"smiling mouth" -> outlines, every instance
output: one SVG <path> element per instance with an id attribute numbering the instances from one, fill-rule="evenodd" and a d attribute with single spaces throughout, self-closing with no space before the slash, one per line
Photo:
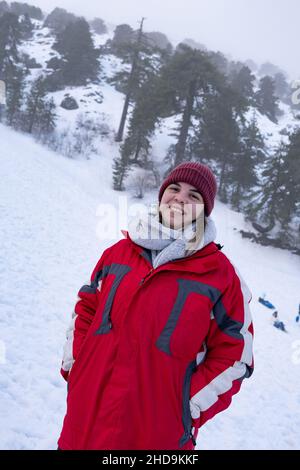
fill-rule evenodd
<path id="1" fill-rule="evenodd" d="M 181 215 L 184 215 L 184 211 L 181 209 L 177 207 L 171 206 L 169 206 L 169 208 L 172 212 L 177 213 Z"/>

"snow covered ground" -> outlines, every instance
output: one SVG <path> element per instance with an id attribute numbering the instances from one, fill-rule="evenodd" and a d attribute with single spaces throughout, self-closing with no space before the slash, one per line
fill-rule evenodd
<path id="1" fill-rule="evenodd" d="M 59 373 L 66 330 L 79 288 L 88 278 L 103 250 L 115 240 L 104 240 L 105 222 L 100 216 L 99 205 L 112 203 L 118 209 L 119 194 L 111 189 L 111 146 L 102 148 L 101 156 L 76 161 L 62 157 L 44 149 L 31 139 L 0 126 L 0 204 L 1 220 L 0 283 L 1 287 L 0 308 L 0 449 L 55 449 L 65 410 L 66 384 Z M 300 328 L 294 321 L 300 299 L 300 258 L 283 250 L 256 245 L 238 235 L 238 229 L 246 228 L 241 214 L 235 213 L 219 202 L 213 212 L 218 231 L 217 241 L 224 245 L 223 250 L 240 270 L 254 295 L 251 305 L 255 328 L 255 372 L 250 380 L 245 380 L 241 392 L 234 397 L 231 407 L 206 424 L 200 431 L 197 444 L 197 449 L 300 449 Z M 288 334 L 275 329 L 270 322 L 271 312 L 256 301 L 263 292 L 277 306 L 281 319 L 287 324 Z M 147 194 L 146 201 L 155 200 L 156 193 Z"/>

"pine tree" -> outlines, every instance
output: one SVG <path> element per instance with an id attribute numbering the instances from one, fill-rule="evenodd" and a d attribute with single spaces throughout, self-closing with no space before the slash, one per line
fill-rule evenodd
<path id="1" fill-rule="evenodd" d="M 5 78 L 6 70 L 11 64 L 15 64 L 20 61 L 18 51 L 18 46 L 20 42 L 21 33 L 20 26 L 18 22 L 18 17 L 11 13 L 5 13 L 0 19 L 0 76 Z"/>
<path id="2" fill-rule="evenodd" d="M 6 106 L 5 110 L 6 122 L 8 125 L 18 129 L 20 125 L 21 117 L 21 108 L 24 96 L 24 78 L 25 74 L 22 67 L 11 64 L 6 70 Z"/>
<path id="3" fill-rule="evenodd" d="M 259 187 L 253 191 L 249 202 L 246 208 L 246 212 L 251 221 L 256 223 L 256 227 L 262 232 L 266 233 L 272 230 L 277 222 L 286 223 L 287 219 L 287 213 L 286 206 L 288 193 L 287 188 L 288 181 L 287 174 L 286 159 L 287 149 L 285 144 L 281 143 L 272 157 L 267 158 L 261 169 L 261 177 Z M 264 229 L 261 225 L 265 225 Z"/>
<path id="4" fill-rule="evenodd" d="M 238 70 L 233 70 L 229 79 L 231 88 L 236 94 L 236 101 L 234 105 L 238 115 L 243 117 L 243 115 L 253 103 L 254 93 L 253 84 L 255 77 L 247 66 L 244 66 Z"/>
<path id="5" fill-rule="evenodd" d="M 90 25 L 94 31 L 98 34 L 105 34 L 108 32 L 107 27 L 104 21 L 100 18 L 94 18 L 91 22 L 90 20 Z"/>
<path id="6" fill-rule="evenodd" d="M 287 104 L 290 104 L 291 96 L 291 92 L 290 87 L 288 83 L 284 74 L 280 72 L 277 72 L 274 77 L 275 91 L 275 95 L 283 102 Z"/>
<path id="7" fill-rule="evenodd" d="M 230 173 L 230 177 L 232 182 L 232 189 L 231 202 L 233 207 L 239 211 L 244 202 L 248 199 L 251 189 L 258 184 L 258 179 L 256 169 L 265 159 L 265 144 L 262 136 L 257 126 L 257 122 L 255 116 L 254 116 L 249 124 L 245 124 L 242 128 L 241 135 L 241 152 L 235 155 Z"/>
<path id="8" fill-rule="evenodd" d="M 127 24 L 121 24 L 116 26 L 112 40 L 109 40 L 107 44 L 109 47 L 111 53 L 125 60 L 130 63 L 132 62 L 132 53 L 131 46 L 138 41 L 139 32 L 137 36 L 132 28 L 132 27 Z M 140 31 L 142 27 L 142 21 L 139 30 Z"/>
<path id="9" fill-rule="evenodd" d="M 256 105 L 258 109 L 261 113 L 266 115 L 275 123 L 277 123 L 277 118 L 276 118 L 278 111 L 278 104 L 277 106 L 278 99 L 275 95 L 275 83 L 273 79 L 269 76 L 265 76 L 260 80 L 259 85 L 259 89 L 257 92 L 255 97 L 256 101 Z"/>
<path id="10" fill-rule="evenodd" d="M 300 158 L 300 130 L 298 127 L 289 137 L 289 142 L 287 145 L 287 152 L 285 160 L 287 180 L 286 185 L 287 189 L 286 200 L 286 209 L 287 221 L 294 215 L 298 214 L 300 217 L 300 168 L 299 164 Z"/>
<path id="11" fill-rule="evenodd" d="M 220 75 L 210 61 L 208 55 L 204 52 L 196 49 L 192 49 L 188 46 L 184 44 L 180 44 L 175 53 L 167 64 L 162 72 L 162 80 L 167 84 L 165 88 L 170 90 L 173 95 L 173 101 L 176 109 L 175 112 L 181 116 L 177 130 L 177 141 L 174 148 L 175 152 L 173 166 L 179 165 L 186 157 L 186 149 L 188 144 L 189 132 L 192 127 L 192 121 L 195 115 L 199 117 L 199 106 L 200 108 L 205 95 L 212 93 L 219 85 Z"/>
<path id="12" fill-rule="evenodd" d="M 43 112 L 44 108 L 44 99 L 45 93 L 44 80 L 41 75 L 36 81 L 34 81 L 26 99 L 24 117 L 24 124 L 23 124 L 25 132 L 31 133 L 37 129 L 39 125 L 39 121 Z"/>
<path id="13" fill-rule="evenodd" d="M 121 152 L 121 155 L 115 158 L 113 164 L 113 189 L 116 190 L 122 191 L 125 189 L 123 183 L 125 178 L 128 174 L 130 169 L 128 163 L 125 159 Z"/>
<path id="14" fill-rule="evenodd" d="M 276 226 L 277 230 L 275 234 L 273 232 L 273 245 L 291 249 L 291 248 L 300 249 L 299 228 L 295 225 L 296 218 L 300 216 L 300 178 L 298 161 L 299 161 L 300 130 L 299 129 L 289 136 L 289 142 L 280 144 L 274 155 L 266 160 L 261 170 L 261 182 L 258 188 L 253 192 L 249 203 L 246 207 L 246 213 L 255 228 L 261 233 L 260 238 L 262 239 Z"/>
<path id="15" fill-rule="evenodd" d="M 160 116 L 163 104 L 160 100 L 159 87 L 159 77 L 154 76 L 141 88 L 138 96 L 131 116 L 129 122 L 128 134 L 120 149 L 119 166 L 116 170 L 118 177 L 116 181 L 115 189 L 119 189 L 123 188 L 123 181 L 129 170 L 134 164 L 144 169 L 153 169 L 151 159 L 148 157 L 151 149 L 151 139 L 154 133 L 156 125 L 159 121 Z"/>
<path id="16" fill-rule="evenodd" d="M 8 125 L 18 127 L 18 123 L 22 98 L 23 82 L 25 74 L 19 54 L 18 47 L 20 43 L 21 35 L 21 28 L 16 15 L 11 13 L 6 13 L 0 17 L 0 79 L 4 81 L 6 86 L 6 103 L 5 110 L 6 122 Z"/>
<path id="17" fill-rule="evenodd" d="M 0 16 L 1 16 L 6 13 L 10 11 L 10 7 L 8 3 L 4 0 L 3 0 L 1 1 L 0 2 Z"/>
<path id="18" fill-rule="evenodd" d="M 93 81 L 97 80 L 99 69 L 98 57 L 99 53 L 95 48 L 93 42 L 88 23 L 82 18 L 68 24 L 62 32 L 58 34 L 57 42 L 53 46 L 62 56 L 63 60 L 61 70 L 57 72 L 61 74 L 64 84 L 67 85 L 77 86 L 86 84 L 89 79 Z"/>
<path id="19" fill-rule="evenodd" d="M 300 129 L 296 129 L 289 137 L 289 142 L 283 146 L 283 159 L 281 171 L 281 185 L 280 189 L 284 192 L 281 203 L 278 208 L 278 214 L 277 218 L 280 225 L 280 229 L 276 236 L 279 246 L 286 248 L 300 250 L 299 223 L 300 209 L 300 182 L 299 159 L 300 154 L 299 150 L 300 140 Z"/>
<path id="20" fill-rule="evenodd" d="M 226 76 L 228 75 L 229 65 L 229 63 L 227 59 L 224 54 L 222 54 L 219 50 L 218 52 L 210 51 L 208 53 L 209 60 L 221 75 Z"/>
<path id="21" fill-rule="evenodd" d="M 42 110 L 39 122 L 39 128 L 40 136 L 47 136 L 53 132 L 55 128 L 56 116 L 55 110 L 56 108 L 53 98 L 44 101 L 44 105 L 42 108 Z"/>
<path id="22" fill-rule="evenodd" d="M 143 85 L 156 71 L 160 64 L 156 65 L 154 64 L 154 60 L 152 56 L 155 49 L 149 47 L 147 40 L 145 40 L 143 33 L 143 18 L 135 40 L 131 43 L 127 43 L 127 50 L 132 57 L 130 73 L 125 71 L 115 75 L 111 81 L 114 83 L 118 83 L 122 82 L 123 91 L 125 92 L 125 99 L 119 126 L 115 140 L 118 142 L 122 142 L 127 117 L 130 104 L 135 102 L 140 89 Z"/>
<path id="23" fill-rule="evenodd" d="M 53 30 L 57 33 L 61 32 L 65 29 L 67 25 L 74 22 L 79 19 L 78 17 L 62 8 L 56 7 L 46 18 L 44 25 L 45 26 Z"/>
<path id="24" fill-rule="evenodd" d="M 34 27 L 32 22 L 28 13 L 26 13 L 21 17 L 20 22 L 20 26 L 21 36 L 23 40 L 27 40 L 31 38 L 33 30 Z"/>
<path id="25" fill-rule="evenodd" d="M 32 133 L 35 124 L 37 123 L 39 114 L 43 106 L 43 97 L 45 93 L 43 84 L 43 80 L 40 76 L 33 84 L 29 93 L 26 100 L 26 109 L 25 114 L 26 118 L 24 124 L 26 126 L 25 129 L 28 133 Z"/>
<path id="26" fill-rule="evenodd" d="M 218 191 L 220 198 L 223 202 L 227 202 L 232 179 L 230 173 L 233 167 L 237 156 L 241 155 L 240 131 L 239 124 L 234 107 L 236 100 L 236 96 L 230 87 L 226 87 L 224 83 L 218 92 L 212 93 L 206 93 L 203 98 L 202 102 L 196 110 L 198 123 L 194 135 L 190 141 L 190 155 L 192 159 L 207 162 L 214 160 L 218 167 L 219 177 L 219 187 Z"/>
<path id="27" fill-rule="evenodd" d="M 39 76 L 37 80 L 34 81 L 29 92 L 26 97 L 25 108 L 22 119 L 23 123 L 22 127 L 24 131 L 34 135 L 44 141 L 55 128 L 56 115 L 55 110 L 55 104 L 53 98 L 49 99 L 46 98 L 45 80 L 43 76 Z"/>

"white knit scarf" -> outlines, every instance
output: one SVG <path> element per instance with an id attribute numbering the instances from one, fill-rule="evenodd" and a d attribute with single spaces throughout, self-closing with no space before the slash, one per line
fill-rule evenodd
<path id="1" fill-rule="evenodd" d="M 209 217 L 205 217 L 205 230 L 204 227 L 204 218 L 200 216 L 197 220 L 190 224 L 182 230 L 175 230 L 165 226 L 159 220 L 159 204 L 152 204 L 148 212 L 140 215 L 138 219 L 133 218 L 129 221 L 128 230 L 130 238 L 138 245 L 151 250 L 152 254 L 154 268 L 173 260 L 184 258 L 191 255 L 202 248 L 215 239 L 216 235 L 216 228 L 213 220 Z"/>

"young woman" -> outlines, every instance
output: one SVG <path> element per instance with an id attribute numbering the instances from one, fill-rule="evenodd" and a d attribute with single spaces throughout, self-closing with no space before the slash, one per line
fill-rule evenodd
<path id="1" fill-rule="evenodd" d="M 221 251 L 221 246 L 215 243 L 216 229 L 211 217 L 217 188 L 215 177 L 209 168 L 203 164 L 187 162 L 176 167 L 163 182 L 159 192 L 157 211 L 153 207 L 149 213 L 130 223 L 124 239 L 105 250 L 92 273 L 90 283 L 81 288 L 70 328 L 68 332 L 61 373 L 68 382 L 67 411 L 58 444 L 60 449 L 94 449 L 103 450 L 126 449 L 194 449 L 199 428 L 216 414 L 229 406 L 233 395 L 239 391 L 243 379 L 250 376 L 253 369 L 252 346 L 253 328 L 248 304 L 251 298 L 250 292 L 237 270 Z"/>

